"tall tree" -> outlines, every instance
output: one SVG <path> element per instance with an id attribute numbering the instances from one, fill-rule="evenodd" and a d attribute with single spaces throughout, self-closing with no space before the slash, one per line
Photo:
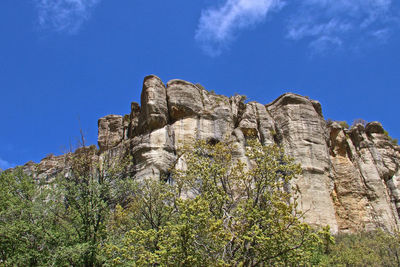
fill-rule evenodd
<path id="1" fill-rule="evenodd" d="M 301 220 L 301 213 L 296 210 L 296 200 L 290 192 L 290 181 L 301 173 L 301 168 L 277 146 L 263 146 L 255 140 L 248 143 L 246 154 L 250 162 L 245 163 L 235 158 L 236 147 L 232 143 L 224 142 L 209 144 L 203 141 L 197 141 L 194 145 L 183 149 L 181 155 L 184 168 L 174 169 L 168 183 L 157 181 L 145 181 L 137 188 L 147 188 L 133 195 L 132 206 L 115 214 L 113 222 L 114 231 L 120 228 L 126 218 L 131 224 L 118 242 L 110 242 L 107 247 L 107 252 L 113 259 L 110 264 L 133 265 L 151 265 L 156 264 L 172 266 L 247 266 L 298 265 L 309 263 L 320 248 L 322 242 L 319 235 Z M 144 260 L 140 255 L 146 255 Z"/>
<path id="2" fill-rule="evenodd" d="M 46 212 L 46 203 L 47 189 L 41 187 L 40 181 L 34 179 L 20 168 L 4 171 L 0 175 L 0 262 L 6 266 L 32 266 L 43 265 L 50 256 L 52 252 L 53 245 L 56 241 L 53 236 L 52 229 L 54 225 L 54 221 L 50 218 Z"/>
<path id="3" fill-rule="evenodd" d="M 107 235 L 105 226 L 111 210 L 115 208 L 116 204 L 123 202 L 129 190 L 125 187 L 129 180 L 129 173 L 127 166 L 129 159 L 107 152 L 99 157 L 96 153 L 96 147 L 80 147 L 75 153 L 67 155 L 66 166 L 66 170 L 54 181 L 53 194 L 50 200 L 49 209 L 58 219 L 60 233 L 60 237 L 63 241 L 63 245 L 58 247 L 55 257 L 57 261 L 56 264 L 63 264 L 67 263 L 71 265 L 84 266 L 100 266 L 102 263 L 102 257 L 99 253 L 101 246 Z"/>

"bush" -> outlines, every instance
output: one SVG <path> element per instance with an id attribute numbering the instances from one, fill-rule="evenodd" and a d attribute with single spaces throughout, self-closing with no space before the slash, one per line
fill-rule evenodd
<path id="1" fill-rule="evenodd" d="M 367 123 L 368 122 L 363 119 L 359 118 L 360 119 L 355 119 L 353 122 L 352 127 L 358 124 L 361 124 L 365 127 Z"/>
<path id="2" fill-rule="evenodd" d="M 400 261 L 399 257 L 400 253 L 400 237 L 398 233 L 389 233 L 382 230 L 377 230 L 372 232 L 367 232 L 352 234 L 341 234 L 336 237 L 336 244 L 330 248 L 332 248 L 330 252 L 326 254 L 320 264 L 320 266 L 396 266 L 400 266 Z"/>
<path id="3" fill-rule="evenodd" d="M 398 145 L 398 139 L 396 138 L 392 138 L 386 130 L 384 130 L 384 135 L 389 139 L 390 143 L 394 145 Z"/>
<path id="4" fill-rule="evenodd" d="M 200 83 L 196 83 L 195 86 L 202 90 L 207 91 L 204 86 L 203 87 Z"/>
<path id="5" fill-rule="evenodd" d="M 345 121 L 337 121 L 340 126 L 345 129 L 349 129 L 349 126 L 347 122 Z"/>

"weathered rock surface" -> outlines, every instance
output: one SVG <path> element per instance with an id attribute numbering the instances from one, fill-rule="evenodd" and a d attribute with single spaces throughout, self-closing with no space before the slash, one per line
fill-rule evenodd
<path id="1" fill-rule="evenodd" d="M 273 118 L 277 129 L 279 129 L 280 141 L 283 145 L 288 153 L 296 159 L 301 165 L 303 169 L 303 175 L 296 181 L 296 185 L 300 193 L 299 205 L 302 210 L 306 212 L 305 217 L 308 222 L 312 224 L 329 224 L 335 233 L 338 228 L 334 206 L 332 201 L 331 194 L 334 187 L 333 180 L 330 176 L 330 163 L 329 152 L 327 144 L 326 124 L 318 108 L 316 109 L 314 103 L 307 99 L 301 96 L 293 94 L 284 94 L 272 103 L 266 106 Z"/>
<path id="2" fill-rule="evenodd" d="M 124 135 L 123 117 L 118 115 L 108 115 L 103 117 L 98 120 L 98 143 L 100 151 L 104 151 L 119 144 L 122 140 Z"/>
<path id="3" fill-rule="evenodd" d="M 378 122 L 371 122 L 366 125 L 358 124 L 350 129 L 344 129 L 336 122 L 325 122 L 320 102 L 295 94 L 287 93 L 266 106 L 256 102 L 245 103 L 242 96 L 227 97 L 209 92 L 197 85 L 181 80 L 172 80 L 165 85 L 158 77 L 151 75 L 144 79 L 140 106 L 136 103 L 131 103 L 131 113 L 125 116 L 109 115 L 99 119 L 98 143 L 100 150 L 96 153 L 100 156 L 106 153 L 128 153 L 132 156 L 135 179 L 167 176 L 169 168 L 175 163 L 177 148 L 196 137 L 216 142 L 232 136 L 238 145 L 237 157 L 247 160 L 244 155 L 246 139 L 250 137 L 258 137 L 263 144 L 277 143 L 284 146 L 285 150 L 303 167 L 303 174 L 294 181 L 299 193 L 299 206 L 305 213 L 305 221 L 315 225 L 330 225 L 333 232 L 351 232 L 381 228 L 393 230 L 400 226 L 400 147 L 392 144 L 384 132 L 382 125 Z M 53 176 L 64 167 L 64 156 L 49 156 L 36 165 L 31 163 L 24 166 L 28 170 L 33 170 L 41 177 Z"/>
<path id="4" fill-rule="evenodd" d="M 141 104 L 142 104 L 139 117 L 139 127 L 137 133 L 142 133 L 151 131 L 160 128 L 164 126 L 168 123 L 168 111 L 167 102 L 166 89 L 162 81 L 158 77 L 151 75 L 144 78 L 143 88 L 141 96 Z"/>
<path id="5" fill-rule="evenodd" d="M 172 80 L 167 83 L 167 95 L 169 114 L 172 122 L 188 117 L 194 117 L 200 115 L 201 111 L 203 111 L 203 104 L 201 90 L 195 85 L 185 81 L 181 80 Z"/>

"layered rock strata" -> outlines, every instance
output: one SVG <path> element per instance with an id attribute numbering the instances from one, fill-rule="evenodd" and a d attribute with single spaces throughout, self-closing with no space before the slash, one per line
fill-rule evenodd
<path id="1" fill-rule="evenodd" d="M 128 153 L 132 155 L 135 179 L 168 175 L 168 171 L 175 162 L 178 147 L 195 138 L 216 142 L 228 137 L 237 142 L 238 151 L 236 156 L 246 160 L 244 153 L 247 138 L 256 136 L 266 145 L 276 143 L 282 146 L 303 167 L 303 174 L 293 182 L 299 193 L 299 207 L 305 214 L 305 220 L 314 225 L 330 225 L 333 232 L 351 232 L 381 228 L 392 230 L 399 228 L 400 200 L 400 147 L 392 144 L 385 134 L 381 124 L 377 122 L 372 122 L 365 125 L 359 124 L 347 130 L 335 122 L 326 122 L 323 117 L 320 102 L 292 93 L 286 93 L 266 106 L 256 102 L 245 103 L 242 96 L 227 97 L 209 92 L 202 87 L 183 80 L 172 80 L 165 85 L 158 77 L 151 75 L 144 79 L 140 105 L 136 103 L 131 103 L 131 113 L 125 116 L 109 115 L 99 119 L 98 143 L 99 147 L 98 156 L 111 151 Z M 45 176 L 53 175 L 63 168 L 63 156 L 51 156 L 44 159 L 36 166 L 39 175 Z M 31 169 L 32 162 L 25 167 Z"/>

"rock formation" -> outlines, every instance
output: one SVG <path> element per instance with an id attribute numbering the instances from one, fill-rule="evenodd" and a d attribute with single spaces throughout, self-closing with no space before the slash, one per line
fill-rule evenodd
<path id="1" fill-rule="evenodd" d="M 266 106 L 256 102 L 245 103 L 242 96 L 227 97 L 209 92 L 200 86 L 181 80 L 172 80 L 165 85 L 158 77 L 151 75 L 144 79 L 140 106 L 136 103 L 131 103 L 131 113 L 125 116 L 109 115 L 99 119 L 98 143 L 99 147 L 98 156 L 111 151 L 124 151 L 132 154 L 135 178 L 158 177 L 166 174 L 176 159 L 177 147 L 194 138 L 201 138 L 216 142 L 230 136 L 238 145 L 237 157 L 245 158 L 244 151 L 247 138 L 256 136 L 265 144 L 279 143 L 303 168 L 303 175 L 296 180 L 294 185 L 298 189 L 300 209 L 305 212 L 305 220 L 314 225 L 330 225 L 333 232 L 351 232 L 381 228 L 393 230 L 400 226 L 400 147 L 391 143 L 379 122 L 371 122 L 366 125 L 358 124 L 350 129 L 345 129 L 336 122 L 326 122 L 323 117 L 321 103 L 293 93 L 286 93 Z M 53 175 L 63 168 L 64 156 L 48 156 L 37 165 L 38 174 L 44 177 Z M 31 162 L 25 168 L 31 169 Z"/>

